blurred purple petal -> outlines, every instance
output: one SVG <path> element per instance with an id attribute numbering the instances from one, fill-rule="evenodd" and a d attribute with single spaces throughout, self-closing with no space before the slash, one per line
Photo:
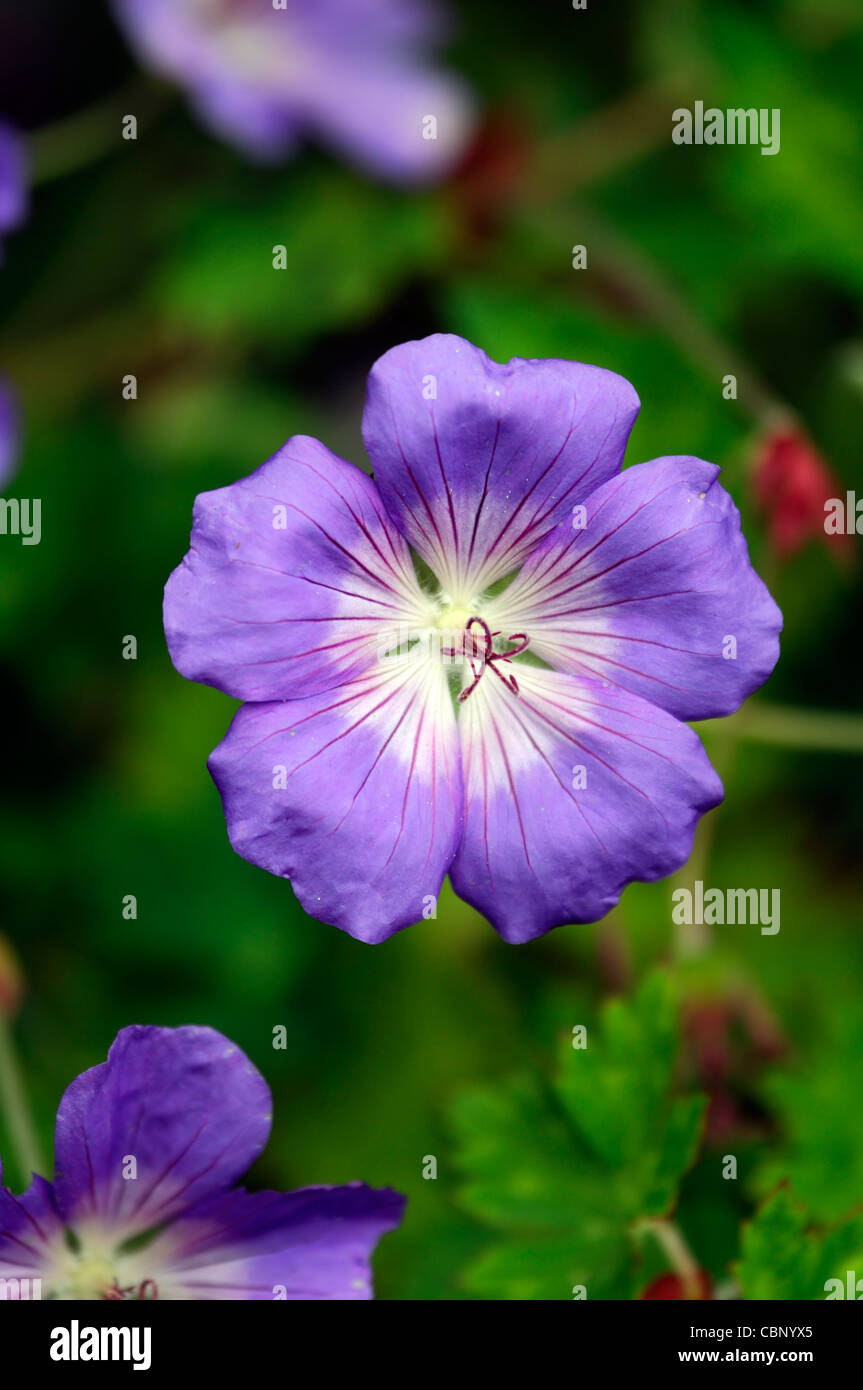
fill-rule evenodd
<path id="1" fill-rule="evenodd" d="M 186 88 L 201 119 L 222 137 L 255 159 L 282 159 L 292 152 L 299 132 L 324 140 L 370 172 L 394 181 L 425 182 L 445 175 L 464 148 L 472 123 L 471 102 L 461 82 L 432 68 L 428 49 L 439 37 L 436 6 L 411 0 L 294 0 L 278 10 L 267 0 L 113 0 L 116 14 L 143 62 Z"/>
<path id="2" fill-rule="evenodd" d="M 18 134 L 7 125 L 0 123 L 0 236 L 16 228 L 25 218 L 28 206 L 27 177 L 27 166 L 23 143 Z"/>
<path id="3" fill-rule="evenodd" d="M 16 399 L 10 389 L 0 380 L 0 488 L 4 487 L 14 472 L 19 446 L 19 411 Z"/>
<path id="4" fill-rule="evenodd" d="M 270 1125 L 270 1095 L 266 1083 L 242 1052 L 218 1032 L 201 1027 L 161 1028 L 136 1026 L 120 1031 L 106 1062 L 80 1075 L 67 1089 L 57 1113 L 55 1186 L 37 1176 L 21 1198 L 0 1186 L 0 1280 L 37 1280 L 45 1287 L 0 1286 L 0 1297 L 72 1300 L 361 1299 L 371 1298 L 370 1257 L 379 1238 L 401 1222 L 405 1199 L 390 1190 L 374 1190 L 362 1184 L 308 1188 L 292 1193 L 228 1191 L 266 1143 Z"/>

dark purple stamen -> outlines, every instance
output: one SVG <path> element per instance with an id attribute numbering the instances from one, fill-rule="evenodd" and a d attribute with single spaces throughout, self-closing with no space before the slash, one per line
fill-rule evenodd
<path id="1" fill-rule="evenodd" d="M 138 1300 L 151 1299 L 158 1299 L 158 1288 L 156 1282 L 149 1278 L 142 1281 L 136 1290 L 135 1285 L 119 1286 L 116 1280 L 113 1285 L 105 1289 L 103 1295 L 104 1299 L 112 1301 L 125 1301 L 131 1297 Z M 148 1292 L 149 1288 L 153 1292 Z"/>
<path id="2" fill-rule="evenodd" d="M 480 617 L 475 615 L 469 618 L 465 626 L 461 652 L 454 649 L 444 649 L 444 654 L 451 656 L 461 655 L 466 656 L 470 664 L 474 679 L 458 696 L 459 702 L 464 702 L 476 688 L 487 668 L 492 670 L 514 694 L 518 695 L 519 689 L 515 674 L 505 675 L 496 667 L 498 662 L 509 662 L 510 658 L 523 652 L 529 644 L 529 636 L 521 633 L 512 634 L 506 639 L 511 643 L 517 643 L 504 652 L 494 652 L 493 641 L 500 633 L 492 633 L 487 623 Z M 482 644 L 471 629 L 477 625 L 481 630 Z M 471 639 L 471 650 L 467 646 L 467 638 Z"/>

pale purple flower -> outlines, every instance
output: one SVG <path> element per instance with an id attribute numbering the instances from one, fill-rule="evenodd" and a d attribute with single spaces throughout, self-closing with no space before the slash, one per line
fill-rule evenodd
<path id="1" fill-rule="evenodd" d="M 696 735 L 683 721 L 727 714 L 768 677 L 777 659 L 781 615 L 750 564 L 736 509 L 713 465 L 688 456 L 662 458 L 621 471 L 623 452 L 640 403 L 630 384 L 612 372 L 567 361 L 514 359 L 502 367 L 463 339 L 440 335 L 394 348 L 377 361 L 369 380 L 363 431 L 375 481 L 307 436 L 294 438 L 250 477 L 197 499 L 190 552 L 166 585 L 165 624 L 170 652 L 179 671 L 246 701 L 210 762 L 237 853 L 289 880 L 307 912 L 372 943 L 430 914 L 444 877 L 511 942 L 524 942 L 559 924 L 595 920 L 614 906 L 626 882 L 665 877 L 687 860 L 698 816 L 718 803 L 723 791 Z M 411 548 L 435 578 L 419 581 Z"/>
<path id="2" fill-rule="evenodd" d="M 20 1198 L 0 1187 L 0 1279 L 32 1282 L 17 1289 L 18 1296 L 34 1296 L 32 1280 L 41 1280 L 41 1297 L 68 1300 L 128 1299 L 215 1300 L 350 1300 L 371 1298 L 370 1256 L 380 1236 L 400 1223 L 405 1199 L 390 1190 L 375 1190 L 360 1184 L 251 1194 L 233 1186 L 264 1148 L 271 1126 L 271 1097 L 267 1084 L 245 1055 L 222 1035 L 206 1027 L 159 1028 L 134 1026 L 120 1031 L 106 1062 L 80 1074 L 63 1095 L 56 1119 L 54 1184 L 37 1176 Z"/>
<path id="3" fill-rule="evenodd" d="M 26 161 L 21 140 L 11 128 L 0 122 L 0 264 L 3 258 L 2 238 L 6 233 L 15 229 L 24 219 L 27 209 Z M 13 471 L 18 448 L 18 411 L 14 397 L 8 387 L 0 379 L 0 489 L 8 481 Z"/>
<path id="4" fill-rule="evenodd" d="M 143 62 L 186 88 L 198 117 L 219 136 L 256 159 L 275 160 L 289 156 L 305 135 L 334 147 L 353 162 L 383 178 L 409 182 L 432 181 L 447 172 L 463 148 L 471 126 L 471 104 L 463 84 L 431 63 L 429 48 L 441 36 L 436 0 L 284 0 L 276 6 L 273 0 L 114 0 L 115 11 Z"/>
<path id="5" fill-rule="evenodd" d="M 26 159 L 21 139 L 11 127 L 0 121 L 0 238 L 20 225 L 27 213 L 28 203 Z M 2 245 L 0 245 L 0 259 L 2 259 Z"/>
<path id="6" fill-rule="evenodd" d="M 13 473 L 17 457 L 19 432 L 18 425 L 18 408 L 14 395 L 0 378 L 0 488 L 4 487 Z"/>

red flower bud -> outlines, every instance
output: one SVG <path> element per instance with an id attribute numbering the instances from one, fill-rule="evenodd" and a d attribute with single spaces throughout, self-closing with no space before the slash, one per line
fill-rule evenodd
<path id="1" fill-rule="evenodd" d="M 683 1300 L 687 1298 L 682 1277 L 677 1274 L 669 1273 L 661 1276 L 652 1282 L 640 1295 L 641 1300 Z M 709 1274 L 703 1270 L 698 1270 L 695 1280 L 696 1300 L 707 1300 L 711 1298 L 712 1286 Z"/>
<path id="2" fill-rule="evenodd" d="M 825 529 L 825 505 L 829 499 L 844 498 L 845 490 L 800 428 L 792 422 L 785 421 L 771 428 L 758 443 L 753 468 L 753 490 L 756 502 L 766 516 L 769 542 L 775 553 L 782 558 L 791 557 L 811 539 L 829 540 L 833 547 L 847 549 L 850 537 L 842 534 L 830 535 Z"/>

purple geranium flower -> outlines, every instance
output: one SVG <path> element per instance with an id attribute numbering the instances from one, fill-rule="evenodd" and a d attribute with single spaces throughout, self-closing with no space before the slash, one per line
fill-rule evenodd
<path id="1" fill-rule="evenodd" d="M 781 615 L 750 565 L 736 507 L 717 481 L 718 468 L 693 457 L 667 457 L 619 471 L 639 402 L 631 385 L 613 372 L 566 361 L 514 359 L 502 367 L 463 339 L 439 335 L 394 348 L 378 361 L 370 376 L 363 430 L 376 481 L 308 437 L 295 437 L 250 477 L 197 499 L 191 550 L 166 586 L 165 626 L 173 661 L 182 673 L 246 701 L 210 762 L 236 851 L 252 862 L 289 879 L 306 911 L 372 943 L 431 913 L 444 876 L 511 942 L 525 942 L 562 923 L 595 920 L 613 907 L 627 881 L 665 877 L 687 860 L 697 817 L 718 803 L 723 791 L 695 733 L 683 721 L 731 713 L 769 675 L 777 659 Z M 411 547 L 434 578 L 419 580 Z"/>
<path id="2" fill-rule="evenodd" d="M 243 1053 L 219 1033 L 204 1027 L 163 1028 L 134 1026 L 120 1031 L 106 1062 L 81 1074 L 68 1088 L 58 1109 L 55 1142 L 56 1177 L 53 1185 L 37 1175 L 21 1198 L 0 1187 L 0 1279 L 41 1280 L 41 1296 L 70 1300 L 155 1298 L 193 1300 L 349 1300 L 371 1298 L 369 1258 L 380 1236 L 399 1224 L 405 1200 L 393 1191 L 371 1189 L 361 1184 L 252 1194 L 232 1186 L 266 1145 L 272 1117 L 268 1085 Z"/>
<path id="3" fill-rule="evenodd" d="M 464 89 L 456 79 L 432 67 L 423 54 L 439 36 L 438 13 L 431 0 L 287 0 L 275 6 L 274 0 L 114 0 L 115 10 L 145 62 L 187 88 L 199 117 L 216 133 L 254 158 L 279 159 L 291 153 L 299 137 L 308 134 L 338 148 L 350 159 L 382 177 L 400 181 L 427 181 L 443 175 L 461 151 L 471 124 L 471 105 Z"/>

